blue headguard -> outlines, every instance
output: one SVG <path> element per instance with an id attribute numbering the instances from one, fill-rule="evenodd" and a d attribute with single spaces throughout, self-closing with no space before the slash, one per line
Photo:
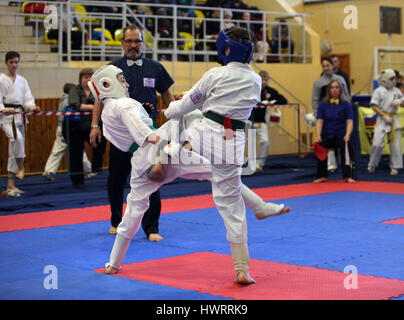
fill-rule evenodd
<path id="1" fill-rule="evenodd" d="M 235 62 L 248 63 L 251 61 L 254 49 L 254 45 L 250 38 L 248 43 L 242 43 L 247 39 L 241 38 L 237 41 L 233 40 L 228 37 L 229 34 L 232 33 L 232 29 L 228 28 L 229 29 L 223 29 L 220 33 L 216 43 L 218 55 L 218 62 L 223 65 L 226 65 L 230 62 Z M 230 48 L 230 52 L 228 56 L 225 55 L 225 50 L 228 46 Z"/>

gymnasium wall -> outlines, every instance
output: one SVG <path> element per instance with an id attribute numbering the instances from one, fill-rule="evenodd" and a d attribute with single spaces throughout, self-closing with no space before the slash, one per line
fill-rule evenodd
<path id="1" fill-rule="evenodd" d="M 300 13 L 311 14 L 306 20 L 319 35 L 321 40 L 327 39 L 332 45 L 332 53 L 339 54 L 349 54 L 349 67 L 351 78 L 354 82 L 352 85 L 352 93 L 368 93 L 372 91 L 374 55 L 373 51 L 375 46 L 381 46 L 404 47 L 404 35 L 392 34 L 389 44 L 388 34 L 380 34 L 379 11 L 380 6 L 384 6 L 401 7 L 404 13 L 404 0 L 372 0 L 325 2 L 317 4 L 303 4 L 303 0 L 276 0 L 272 1 L 258 0 L 248 0 L 247 3 L 258 7 L 263 10 L 270 11 L 278 11 L 282 10 L 281 3 L 290 5 L 290 8 Z M 353 5 L 357 7 L 358 11 L 358 29 L 354 30 L 348 30 L 344 28 L 344 20 L 348 14 L 344 12 L 344 8 L 349 5 Z M 404 64 L 401 70 L 404 74 Z"/>

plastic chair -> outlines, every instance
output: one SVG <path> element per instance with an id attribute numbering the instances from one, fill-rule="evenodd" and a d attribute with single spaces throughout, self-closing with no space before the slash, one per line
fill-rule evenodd
<path id="1" fill-rule="evenodd" d="M 89 40 L 87 44 L 96 45 L 100 45 L 102 42 L 102 36 L 104 36 L 105 45 L 110 46 L 119 46 L 121 45 L 119 41 L 115 41 L 110 32 L 108 29 L 104 29 L 104 34 L 102 28 L 94 28 L 91 33 L 92 37 L 93 40 Z M 96 38 L 96 40 L 93 39 Z"/>
<path id="2" fill-rule="evenodd" d="M 200 19 L 195 19 L 195 24 L 196 22 L 197 27 L 200 27 L 203 21 L 203 20 L 205 17 L 204 13 L 200 10 L 194 10 L 194 12 L 197 18 L 198 18 Z"/>
<path id="3" fill-rule="evenodd" d="M 28 16 L 28 18 L 33 19 L 44 19 L 47 17 L 44 15 L 40 15 L 42 16 L 36 15 L 32 15 Z M 29 2 L 23 2 L 22 6 L 21 7 L 21 13 L 25 13 L 25 7 L 30 4 L 32 3 Z M 32 4 L 34 4 L 33 2 Z"/>
<path id="4" fill-rule="evenodd" d="M 87 22 L 91 21 L 93 23 L 100 22 L 102 21 L 98 18 L 92 17 L 94 18 L 90 18 L 87 16 L 87 12 L 84 6 L 79 4 L 72 4 L 72 6 L 75 10 L 80 21 Z"/>
<path id="5" fill-rule="evenodd" d="M 179 48 L 185 51 L 194 49 L 195 44 L 195 40 L 194 42 L 192 35 L 190 33 L 186 32 L 179 32 L 179 35 L 181 39 L 184 39 L 184 43 L 183 45 L 179 45 Z"/>
<path id="6" fill-rule="evenodd" d="M 45 29 L 45 31 L 44 40 L 46 44 L 58 44 L 58 40 L 54 39 L 49 39 L 48 36 L 49 29 Z"/>
<path id="7" fill-rule="evenodd" d="M 118 29 L 116 30 L 114 35 L 115 39 L 116 42 L 120 42 L 122 40 L 123 36 L 123 29 Z"/>

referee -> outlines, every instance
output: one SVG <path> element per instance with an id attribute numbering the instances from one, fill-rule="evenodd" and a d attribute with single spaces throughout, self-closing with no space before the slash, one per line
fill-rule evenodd
<path id="1" fill-rule="evenodd" d="M 174 81 L 162 65 L 158 62 L 142 56 L 143 48 L 144 45 L 142 31 L 134 25 L 129 25 L 123 31 L 123 37 L 121 42 L 124 53 L 123 57 L 109 63 L 122 69 L 126 80 L 129 85 L 129 96 L 134 99 L 142 103 L 157 127 L 158 110 L 157 109 L 157 92 L 161 94 L 164 103 L 167 107 L 174 99 L 172 95 L 170 89 Z M 131 161 L 132 154 L 129 152 L 123 152 L 110 143 L 109 175 L 107 184 L 108 186 L 108 195 L 111 211 L 111 227 L 109 233 L 116 234 L 118 226 L 122 219 L 122 210 L 124 194 L 124 188 L 131 170 Z M 146 235 L 150 241 L 160 241 L 164 238 L 159 235 L 158 223 L 161 211 L 161 205 L 160 192 L 158 190 L 150 196 L 150 206 L 143 218 L 142 223 L 142 227 Z M 102 108 L 102 104 L 96 101 L 93 111 L 90 138 L 91 145 L 95 145 L 100 141 L 102 136 L 101 129 L 99 125 Z"/>

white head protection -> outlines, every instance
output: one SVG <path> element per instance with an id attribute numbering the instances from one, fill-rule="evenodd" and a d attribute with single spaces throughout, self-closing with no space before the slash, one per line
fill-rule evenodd
<path id="1" fill-rule="evenodd" d="M 395 80 L 390 80 L 391 78 L 395 78 L 396 74 L 395 74 L 394 70 L 390 69 L 384 69 L 378 77 L 378 81 L 380 85 L 386 87 L 384 88 L 390 89 L 394 87 L 395 85 Z"/>
<path id="2" fill-rule="evenodd" d="M 88 84 L 91 91 L 94 97 L 98 102 L 106 98 L 119 98 L 126 97 L 127 89 L 117 80 L 117 76 L 124 72 L 119 68 L 112 65 L 107 65 L 97 70 L 92 76 Z"/>

